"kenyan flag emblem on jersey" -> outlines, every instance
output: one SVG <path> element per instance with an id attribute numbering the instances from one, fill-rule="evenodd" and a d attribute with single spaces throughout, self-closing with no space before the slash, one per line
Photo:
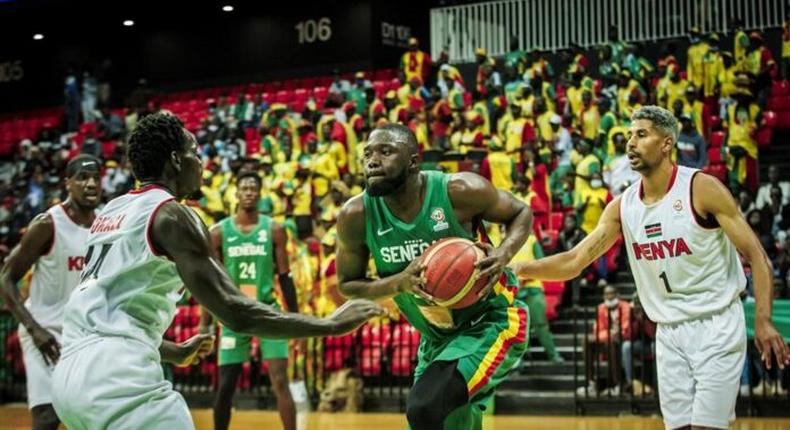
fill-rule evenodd
<path id="1" fill-rule="evenodd" d="M 656 223 L 654 224 L 646 225 L 645 228 L 645 232 L 647 236 L 647 238 L 651 238 L 658 237 L 662 235 L 662 230 L 661 225 L 660 223 Z"/>

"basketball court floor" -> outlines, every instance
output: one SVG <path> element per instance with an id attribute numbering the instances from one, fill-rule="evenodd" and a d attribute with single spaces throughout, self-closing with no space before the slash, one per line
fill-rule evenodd
<path id="1" fill-rule="evenodd" d="M 530 429 L 551 430 L 663 430 L 663 424 L 660 418 L 624 417 L 549 417 L 527 416 L 496 416 L 484 418 L 484 430 L 526 430 Z M 405 416 L 400 414 L 382 414 L 376 413 L 354 414 L 333 414 L 311 413 L 308 418 L 308 430 L 370 430 L 402 430 L 406 428 Z M 233 415 L 230 430 L 255 430 L 280 428 L 277 413 L 268 411 L 236 411 Z M 0 430 L 25 430 L 30 428 L 29 414 L 24 405 L 0 407 Z M 737 421 L 732 430 L 790 430 L 790 419 L 744 418 Z M 192 410 L 197 430 L 212 430 L 211 410 L 205 409 Z"/>

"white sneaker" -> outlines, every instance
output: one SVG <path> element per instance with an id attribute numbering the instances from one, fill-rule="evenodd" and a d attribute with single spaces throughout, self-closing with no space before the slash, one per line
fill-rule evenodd
<path id="1" fill-rule="evenodd" d="M 744 397 L 749 396 L 750 392 L 749 389 L 750 388 L 748 384 L 743 384 L 742 386 L 741 384 L 739 391 L 740 391 L 740 395 Z"/>
<path id="2" fill-rule="evenodd" d="M 593 396 L 597 394 L 597 389 L 596 385 L 594 381 L 589 381 L 587 386 L 585 388 L 584 386 L 578 387 L 576 391 L 577 395 L 582 396 L 588 395 L 589 396 Z"/>
<path id="3" fill-rule="evenodd" d="M 602 396 L 610 396 L 615 397 L 620 396 L 621 392 L 621 390 L 619 386 L 614 386 L 616 387 L 612 387 L 608 388 L 602 392 Z"/>

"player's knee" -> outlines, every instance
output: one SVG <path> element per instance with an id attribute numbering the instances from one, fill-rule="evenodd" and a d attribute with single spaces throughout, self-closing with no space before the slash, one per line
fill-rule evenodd
<path id="1" fill-rule="evenodd" d="M 288 380 L 287 375 L 283 372 L 272 372 L 270 375 L 272 385 L 272 389 L 279 395 L 288 392 Z"/>
<path id="2" fill-rule="evenodd" d="M 52 405 L 50 404 L 33 407 L 32 412 L 33 430 L 55 430 L 58 428 L 60 421 Z"/>
<path id="3" fill-rule="evenodd" d="M 286 371 L 285 366 L 269 366 L 269 378 L 272 382 L 272 389 L 277 393 L 284 393 L 288 391 L 288 374 Z"/>
<path id="4" fill-rule="evenodd" d="M 433 429 L 441 429 L 445 418 L 445 414 L 438 398 L 428 399 L 414 399 L 411 395 L 407 405 L 406 413 L 408 422 L 412 430 Z"/>

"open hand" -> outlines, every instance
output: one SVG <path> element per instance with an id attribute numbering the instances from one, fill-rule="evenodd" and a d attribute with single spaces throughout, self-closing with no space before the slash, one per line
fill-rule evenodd
<path id="1" fill-rule="evenodd" d="M 28 331 L 36 347 L 41 353 L 46 364 L 50 366 L 54 366 L 60 358 L 60 344 L 52 333 L 41 327 L 34 327 L 33 329 Z"/>
<path id="2" fill-rule="evenodd" d="M 202 333 L 194 336 L 178 345 L 180 352 L 178 361 L 173 364 L 179 367 L 184 367 L 199 363 L 199 361 L 207 356 L 213 351 L 215 336 L 212 334 Z"/>
<path id="3" fill-rule="evenodd" d="M 790 349 L 782 336 L 778 332 L 770 321 L 766 320 L 764 321 L 757 321 L 755 325 L 755 345 L 760 353 L 762 361 L 765 363 L 766 368 L 770 370 L 773 358 L 772 355 L 776 356 L 777 362 L 780 369 L 784 369 L 786 365 L 790 365 Z"/>
<path id="4" fill-rule="evenodd" d="M 384 316 L 388 313 L 383 308 L 374 302 L 366 299 L 353 299 L 346 302 L 338 308 L 327 318 L 333 323 L 331 334 L 337 335 L 346 333 L 352 331 L 365 323 L 368 319 L 378 316 Z"/>

